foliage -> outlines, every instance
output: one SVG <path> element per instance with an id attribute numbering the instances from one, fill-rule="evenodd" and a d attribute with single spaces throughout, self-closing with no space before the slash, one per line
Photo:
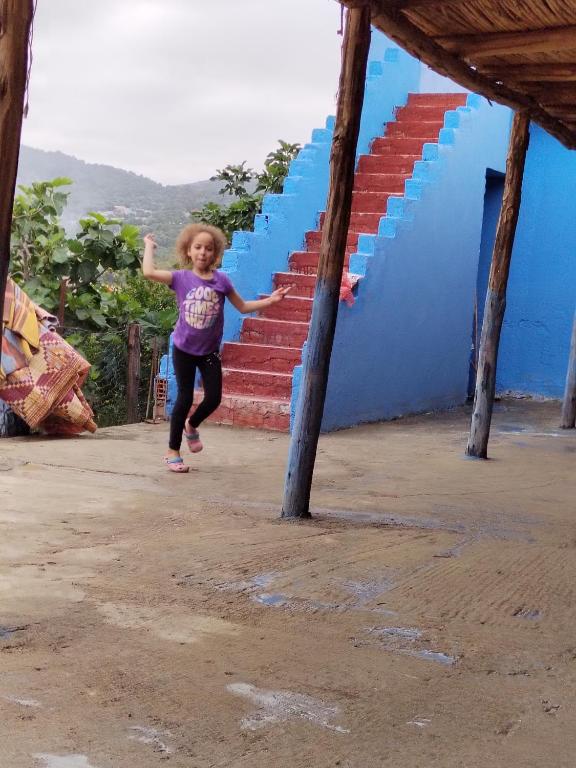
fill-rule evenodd
<path id="1" fill-rule="evenodd" d="M 72 183 L 69 179 L 60 178 L 21 187 L 15 202 L 11 238 L 12 276 L 34 301 L 55 314 L 59 308 L 61 283 L 66 282 L 66 299 L 63 334 L 93 366 L 84 390 L 101 426 L 124 423 L 126 418 L 127 325 L 137 321 L 142 325 L 141 398 L 146 398 L 151 366 L 151 342 L 154 337 L 167 338 L 176 320 L 178 310 L 167 286 L 145 280 L 139 270 L 139 231 L 136 226 L 128 225 L 99 213 L 92 213 L 80 221 L 75 238 L 67 237 L 59 220 L 69 195 L 62 188 Z"/>
<path id="2" fill-rule="evenodd" d="M 193 220 L 220 227 L 230 242 L 233 231 L 245 231 L 253 228 L 255 216 L 261 211 L 263 198 L 266 193 L 278 194 L 282 192 L 284 180 L 288 172 L 290 163 L 300 150 L 300 145 L 279 140 L 279 147 L 267 155 L 262 172 L 257 173 L 246 167 L 246 160 L 236 166 L 231 164 L 218 171 L 212 179 L 224 183 L 219 192 L 221 196 L 233 195 L 238 199 L 227 206 L 212 202 L 206 204 L 199 210 L 191 212 Z M 250 184 L 255 185 L 253 193 L 247 190 Z"/>
<path id="3" fill-rule="evenodd" d="M 250 183 L 254 177 L 254 172 L 250 169 L 245 169 L 246 161 L 238 165 L 227 165 L 223 170 L 218 170 L 215 176 L 210 177 L 211 182 L 217 180 L 224 183 L 219 192 L 220 195 L 231 195 L 237 197 L 241 197 L 247 194 L 247 189 L 245 185 Z"/>
<path id="4" fill-rule="evenodd" d="M 279 139 L 280 147 L 267 155 L 262 173 L 256 175 L 257 183 L 256 192 L 279 194 L 282 192 L 284 180 L 288 173 L 290 163 L 296 156 L 300 150 L 300 144 L 291 144 Z"/>
<path id="5" fill-rule="evenodd" d="M 59 178 L 51 181 L 36 182 L 29 186 L 19 186 L 20 194 L 15 198 L 11 240 L 11 275 L 33 300 L 52 312 L 57 313 L 60 305 L 61 284 L 65 286 L 66 300 L 64 320 L 66 325 L 96 329 L 114 327 L 122 313 L 122 302 L 114 292 L 124 278 L 139 269 L 139 228 L 93 212 L 79 222 L 80 229 L 75 238 L 67 238 L 59 218 L 65 206 L 69 193 L 61 188 L 72 183 L 69 179 Z"/>

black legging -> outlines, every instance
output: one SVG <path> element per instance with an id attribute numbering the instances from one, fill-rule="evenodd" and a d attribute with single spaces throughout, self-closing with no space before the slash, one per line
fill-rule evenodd
<path id="1" fill-rule="evenodd" d="M 201 374 L 204 390 L 204 399 L 200 402 L 189 421 L 191 427 L 196 428 L 220 405 L 222 393 L 222 371 L 219 353 L 213 353 L 202 356 L 191 355 L 173 346 L 173 361 L 178 389 L 177 399 L 171 416 L 169 446 L 173 450 L 180 450 L 182 435 L 188 413 L 193 403 L 194 387 L 197 368 Z"/>

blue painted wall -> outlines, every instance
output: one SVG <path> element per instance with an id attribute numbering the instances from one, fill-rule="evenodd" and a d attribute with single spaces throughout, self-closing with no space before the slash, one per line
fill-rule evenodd
<path id="1" fill-rule="evenodd" d="M 463 402 L 467 396 L 472 327 L 482 227 L 486 170 L 504 171 L 510 116 L 509 109 L 489 105 L 486 100 L 470 95 L 468 107 L 448 112 L 439 143 L 425 145 L 422 161 L 416 164 L 413 178 L 406 182 L 405 196 L 390 198 L 387 216 L 381 220 L 378 236 L 361 236 L 357 254 L 351 258 L 351 271 L 363 274 L 354 306 L 340 305 L 323 422 L 324 431 L 369 421 L 387 419 L 418 411 L 444 408 Z M 297 390 L 301 370 L 292 389 Z M 293 410 L 298 394 L 293 390 Z"/>
<path id="2" fill-rule="evenodd" d="M 293 251 L 303 249 L 305 232 L 316 229 L 319 212 L 325 208 L 329 176 L 329 157 L 333 132 L 334 118 L 328 118 L 325 129 L 318 129 L 313 132 L 311 142 L 304 147 L 291 165 L 289 174 L 285 182 L 283 194 L 265 196 L 262 214 L 256 219 L 254 232 L 239 232 L 234 234 L 232 246 L 225 254 L 222 267 L 229 275 L 237 291 L 247 300 L 271 291 L 273 272 L 287 271 L 289 254 Z M 366 153 L 373 138 L 381 133 L 384 123 L 393 117 L 394 108 L 405 103 L 409 92 L 418 89 L 421 63 L 397 47 L 389 48 L 387 38 L 373 29 L 366 81 L 365 98 L 358 143 L 358 154 Z M 225 320 L 224 341 L 238 339 L 243 317 L 228 304 Z"/>
<path id="3" fill-rule="evenodd" d="M 563 395 L 568 359 L 572 322 L 576 301 L 576 152 L 568 150 L 541 128 L 532 125 L 523 183 L 521 207 L 512 258 L 506 310 L 498 362 L 497 385 L 499 390 L 559 397 Z"/>
<path id="4" fill-rule="evenodd" d="M 262 214 L 256 217 L 254 232 L 235 232 L 233 238 L 232 247 L 224 253 L 222 268 L 230 277 L 238 293 L 245 299 L 252 299 L 271 291 L 273 274 L 278 271 L 287 271 L 289 254 L 293 251 L 304 249 L 305 232 L 316 229 L 319 212 L 325 208 L 329 177 L 329 158 L 335 118 L 329 117 L 325 128 L 313 130 L 310 144 L 306 144 L 292 163 L 282 194 L 265 196 Z M 381 135 L 383 124 L 393 118 L 394 108 L 405 104 L 409 92 L 418 90 L 421 67 L 420 62 L 389 42 L 380 32 L 373 30 L 367 72 L 364 105 L 358 142 L 358 155 L 368 152 L 370 143 L 375 136 Z M 227 302 L 223 340 L 238 340 L 243 317 Z M 162 362 L 165 373 L 169 379 L 169 397 L 167 408 L 170 415 L 176 390 L 172 368 L 165 357 Z"/>

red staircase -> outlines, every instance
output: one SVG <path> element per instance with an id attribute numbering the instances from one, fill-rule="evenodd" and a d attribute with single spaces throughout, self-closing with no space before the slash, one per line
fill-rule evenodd
<path id="1" fill-rule="evenodd" d="M 289 272 L 274 274 L 274 287 L 291 286 L 291 292 L 283 301 L 260 312 L 259 316 L 244 318 L 239 342 L 225 342 L 222 353 L 223 375 L 223 402 L 210 420 L 225 424 L 288 431 L 290 424 L 290 404 L 293 368 L 300 363 L 302 347 L 307 337 L 312 308 L 324 214 L 320 215 L 319 230 L 305 233 L 306 250 L 292 253 L 289 259 Z M 370 155 L 360 156 L 356 172 L 345 264 L 347 269 L 350 255 L 355 252 L 359 233 L 376 233 L 381 217 L 385 215 L 388 197 L 403 194 L 405 180 L 411 176 L 415 161 L 421 159 L 423 143 L 437 142 L 439 130 L 443 127 L 445 111 L 466 104 L 466 94 L 410 94 L 406 106 L 397 110 L 396 121 L 386 124 L 384 136 L 373 140 Z"/>

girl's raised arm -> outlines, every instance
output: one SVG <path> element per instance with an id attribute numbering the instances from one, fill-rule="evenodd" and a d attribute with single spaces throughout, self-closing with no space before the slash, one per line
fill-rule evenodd
<path id="1" fill-rule="evenodd" d="M 154 261 L 154 254 L 157 246 L 153 234 L 147 234 L 144 238 L 144 252 L 142 264 L 142 271 L 145 278 L 151 280 L 163 283 L 170 286 L 172 282 L 172 272 L 167 270 L 160 270 L 156 269 Z"/>
<path id="2" fill-rule="evenodd" d="M 234 289 L 228 294 L 228 298 L 235 308 L 243 314 L 251 313 L 272 305 L 283 300 L 286 295 L 290 290 L 290 286 L 281 288 L 275 290 L 267 297 L 259 300 L 245 301 Z"/>

